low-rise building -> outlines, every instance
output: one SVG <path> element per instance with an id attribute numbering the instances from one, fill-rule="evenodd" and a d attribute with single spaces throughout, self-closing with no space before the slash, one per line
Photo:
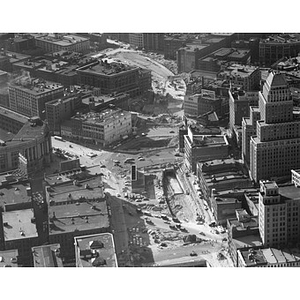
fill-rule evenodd
<path id="1" fill-rule="evenodd" d="M 103 184 L 101 180 L 101 176 L 96 176 L 88 180 L 84 179 L 80 179 L 80 174 L 63 178 L 63 175 L 46 177 L 46 181 L 49 186 L 46 189 L 46 198 L 49 205 L 48 211 L 49 219 L 49 243 L 59 243 L 61 248 L 61 255 L 67 263 L 75 260 L 74 237 L 79 236 L 96 234 L 110 232 L 110 220 L 108 208 L 103 189 Z"/>
<path id="2" fill-rule="evenodd" d="M 103 234 L 88 235 L 86 236 L 74 237 L 75 244 L 76 266 L 79 267 L 118 267 L 118 264 L 116 255 L 114 241 L 112 233 L 101 233 Z"/>
<path id="3" fill-rule="evenodd" d="M 228 247 L 229 253 L 234 264 L 234 266 L 238 266 L 238 250 L 240 249 L 252 247 L 262 247 L 262 242 L 259 233 L 258 217 L 250 216 L 244 213 L 244 214 L 237 213 L 235 218 L 229 219 L 227 220 L 228 236 Z"/>
<path id="4" fill-rule="evenodd" d="M 266 248 L 254 248 L 250 247 L 252 248 L 240 249 L 236 252 L 238 257 L 237 267 L 300 267 L 300 254 L 299 249 L 288 249 Z"/>
<path id="5" fill-rule="evenodd" d="M 35 267 L 63 267 L 63 261 L 60 254 L 60 245 L 58 244 L 50 244 L 52 245 L 47 245 L 32 247 L 33 265 Z"/>
<path id="6" fill-rule="evenodd" d="M 17 249 L 14 249 L 10 250 L 0 251 L 0 267 L 21 267 L 21 266 L 18 262 L 18 251 Z"/>
<path id="7" fill-rule="evenodd" d="M 8 250 L 17 249 L 19 254 L 18 261 L 21 265 L 26 266 L 31 266 L 32 262 L 31 247 L 36 246 L 39 244 L 38 236 L 33 209 L 23 209 L 21 210 L 7 211 L 1 212 L 0 237 L 0 244 L 1 250 Z"/>

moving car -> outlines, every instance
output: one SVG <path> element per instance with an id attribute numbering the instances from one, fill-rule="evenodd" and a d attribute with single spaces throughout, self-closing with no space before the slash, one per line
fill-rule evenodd
<path id="1" fill-rule="evenodd" d="M 190 254 L 190 256 L 197 256 L 197 253 L 194 251 L 193 250 Z"/>

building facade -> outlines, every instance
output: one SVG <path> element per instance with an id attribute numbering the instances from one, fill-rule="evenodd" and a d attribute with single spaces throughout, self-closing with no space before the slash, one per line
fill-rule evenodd
<path id="1" fill-rule="evenodd" d="M 142 70 L 139 68 L 130 66 L 115 62 L 107 62 L 109 61 L 104 59 L 100 61 L 92 63 L 88 65 L 78 68 L 77 71 L 79 78 L 79 83 L 82 84 L 100 88 L 102 94 L 127 93 L 131 96 L 136 96 L 141 94 L 151 89 L 151 72 Z"/>
<path id="2" fill-rule="evenodd" d="M 246 163 L 249 167 L 250 161 L 250 141 L 252 136 L 256 136 L 256 122 L 261 119 L 260 118 L 260 112 L 258 107 L 254 107 L 250 106 L 249 111 L 250 109 L 250 117 L 243 117 L 242 120 L 242 158 L 245 164 Z"/>
<path id="3" fill-rule="evenodd" d="M 290 176 L 291 169 L 300 168 L 300 156 L 297 154 L 300 153 L 300 122 L 293 113 L 293 102 L 291 98 L 288 85 L 283 74 L 271 72 L 268 77 L 263 87 L 263 91 L 259 93 L 259 99 L 260 121 L 257 122 L 256 136 L 252 136 L 250 142 L 250 171 L 253 180 L 257 182 L 262 179 L 266 180 L 277 177 Z"/>
<path id="4" fill-rule="evenodd" d="M 61 128 L 61 132 L 62 136 L 72 139 L 85 141 L 89 143 L 105 146 L 117 141 L 121 140 L 131 134 L 132 130 L 131 112 L 123 111 L 119 109 L 107 109 L 102 112 L 96 113 L 91 112 L 86 114 L 81 115 L 79 114 L 72 117 L 70 121 L 63 122 Z"/>
<path id="5" fill-rule="evenodd" d="M 187 168 L 191 171 L 196 172 L 196 166 L 198 161 L 203 161 L 213 159 L 219 159 L 228 157 L 228 149 L 229 143 L 224 135 L 194 135 L 191 129 L 188 127 L 188 134 L 184 136 L 184 161 Z"/>
<path id="6" fill-rule="evenodd" d="M 59 84 L 42 81 L 38 79 L 33 80 L 28 76 L 23 76 L 16 79 L 9 87 L 9 99 L 10 109 L 21 114 L 30 118 L 36 116 L 40 117 L 41 119 L 45 119 L 46 116 L 45 111 L 45 103 L 52 100 L 63 96 L 63 92 L 64 90 L 63 86 Z"/>
<path id="7" fill-rule="evenodd" d="M 55 35 L 46 34 L 46 35 L 35 36 L 35 43 L 36 47 L 43 49 L 46 52 L 70 51 L 80 52 L 84 53 L 89 51 L 90 49 L 90 43 L 89 38 L 81 37 L 82 36 L 73 35 L 53 34 Z"/>
<path id="8" fill-rule="evenodd" d="M 114 241 L 113 235 L 110 233 L 104 233 L 100 234 L 91 235 L 76 237 L 74 239 L 75 243 L 76 267 L 118 267 L 117 257 L 116 257 Z"/>
<path id="9" fill-rule="evenodd" d="M 45 106 L 46 110 L 46 118 L 48 123 L 49 129 L 52 133 L 56 135 L 60 135 L 61 133 L 61 123 L 65 120 L 69 119 L 75 114 L 75 110 L 79 108 L 82 102 L 81 95 L 76 94 L 78 95 L 70 95 L 57 100 L 56 99 L 51 101 L 47 102 Z"/>
<path id="10" fill-rule="evenodd" d="M 44 169 L 51 161 L 51 151 L 52 146 L 51 141 L 51 136 L 47 125 L 40 120 L 31 120 L 25 124 L 13 138 L 0 146 L 0 172 L 6 172 L 10 170 L 17 169 L 19 165 L 19 156 L 20 154 L 25 158 L 26 162 L 28 173 L 36 172 Z"/>

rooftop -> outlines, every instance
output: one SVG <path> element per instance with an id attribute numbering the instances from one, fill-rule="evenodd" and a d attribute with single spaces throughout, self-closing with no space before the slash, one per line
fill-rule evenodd
<path id="1" fill-rule="evenodd" d="M 18 251 L 17 249 L 13 249 L 13 250 L 0 251 L 0 267 L 10 266 L 11 267 L 18 267 L 17 259 L 18 255 Z"/>
<path id="2" fill-rule="evenodd" d="M 27 182 L 21 183 L 16 183 L 6 186 L 1 186 L 1 182 L 6 178 L 4 176 L 0 176 L 0 206 L 3 206 L 9 204 L 15 204 L 19 203 L 30 202 L 31 201 L 31 197 L 27 195 L 27 189 L 29 189 L 31 185 Z"/>
<path id="3" fill-rule="evenodd" d="M 71 118 L 77 120 L 81 120 L 87 123 L 94 124 L 101 124 L 108 123 L 114 120 L 124 116 L 131 116 L 131 113 L 120 109 L 106 109 L 100 112 L 90 112 L 86 114 L 78 114 Z"/>
<path id="4" fill-rule="evenodd" d="M 282 264 L 293 262 L 298 262 L 300 259 L 300 254 L 298 249 L 284 249 L 282 250 L 274 248 L 265 248 L 255 249 L 251 248 L 249 249 L 241 249 L 239 250 L 243 258 L 244 262 L 248 266 L 253 266 L 261 264 L 267 265 L 271 265 Z"/>
<path id="5" fill-rule="evenodd" d="M 88 65 L 78 68 L 78 71 L 82 71 L 90 73 L 105 75 L 113 75 L 129 71 L 135 71 L 139 70 L 139 68 L 134 66 L 132 66 L 117 62 L 113 61 L 109 61 L 108 59 L 103 59 L 95 63 L 92 63 Z"/>
<path id="6" fill-rule="evenodd" d="M 61 258 L 59 254 L 60 254 L 60 245 L 58 244 L 50 244 L 52 245 L 47 245 L 34 247 L 32 248 L 32 252 L 34 263 L 34 267 L 63 267 L 62 259 Z"/>
<path id="7" fill-rule="evenodd" d="M 13 82 L 10 83 L 9 87 L 24 91 L 33 95 L 40 95 L 48 93 L 51 91 L 58 90 L 63 90 L 63 86 L 57 83 L 55 83 L 43 80 L 37 79 L 33 79 L 29 76 L 27 75 L 23 75 L 25 76 L 20 76 L 16 78 Z"/>
<path id="8" fill-rule="evenodd" d="M 77 244 L 79 251 L 80 259 L 80 263 L 82 267 L 117 267 L 117 260 L 115 252 L 115 247 L 113 237 L 113 235 L 109 233 L 103 233 L 103 234 L 75 237 L 75 244 Z"/>
<path id="9" fill-rule="evenodd" d="M 232 240 L 236 248 L 256 247 L 260 247 L 263 245 L 260 237 L 259 233 L 255 234 L 254 234 L 242 236 L 233 238 Z"/>
<path id="10" fill-rule="evenodd" d="M 46 35 L 37 37 L 34 38 L 37 40 L 47 41 L 47 42 L 62 46 L 69 46 L 73 44 L 79 43 L 84 41 L 88 41 L 90 39 L 75 35 L 61 35 L 63 34 L 52 35 L 48 34 L 50 35 Z"/>
<path id="11" fill-rule="evenodd" d="M 5 116 L 7 117 L 25 124 L 27 121 L 28 123 L 28 117 L 26 117 L 16 112 L 12 111 L 7 108 L 0 107 L 0 117 Z"/>
<path id="12" fill-rule="evenodd" d="M 229 225 L 233 225 L 236 231 L 245 231 L 251 229 L 258 229 L 259 223 L 258 216 L 250 216 L 244 220 L 239 221 L 236 217 L 236 219 L 228 219 L 228 221 Z"/>
<path id="13" fill-rule="evenodd" d="M 229 75 L 234 76 L 247 77 L 251 74 L 258 69 L 257 67 L 248 65 L 234 64 L 230 64 L 225 70 L 220 73 L 220 76 L 225 74 L 231 76 Z"/>
<path id="14" fill-rule="evenodd" d="M 284 75 L 280 73 L 270 72 L 266 80 L 266 83 L 271 87 L 287 87 L 288 84 L 287 83 L 286 79 Z"/>
<path id="15" fill-rule="evenodd" d="M 35 223 L 31 222 L 34 220 L 34 214 L 32 209 L 25 209 L 23 210 L 18 210 L 6 212 L 2 212 L 3 218 L 3 225 L 5 240 L 6 241 L 22 239 L 33 238 L 37 238 L 38 235 Z"/>
<path id="16" fill-rule="evenodd" d="M 299 201 L 300 199 L 300 197 L 299 188 L 295 187 L 295 185 L 291 183 L 292 184 L 283 186 L 279 185 L 279 193 L 281 196 L 281 198 L 283 198 L 286 200 L 295 200 Z"/>
<path id="17" fill-rule="evenodd" d="M 66 204 L 50 206 L 49 208 L 50 230 L 50 234 L 57 234 L 69 232 L 90 230 L 103 228 L 107 230 L 110 226 L 109 218 L 107 209 L 107 205 L 105 200 L 91 201 L 85 200 L 85 201 L 74 203 L 70 201 L 72 204 Z"/>
<path id="18" fill-rule="evenodd" d="M 193 143 L 195 147 L 204 146 L 212 146 L 223 145 L 227 145 L 228 143 L 225 136 L 223 135 L 194 135 L 193 138 Z"/>
<path id="19" fill-rule="evenodd" d="M 16 135 L 12 133 L 7 131 L 0 128 L 0 141 L 4 141 L 4 142 L 12 140 L 12 138 Z"/>
<path id="20" fill-rule="evenodd" d="M 51 185 L 48 189 L 48 192 L 50 196 L 50 200 L 56 203 L 70 201 L 78 201 L 82 199 L 90 200 L 97 199 L 102 199 L 105 197 L 103 192 L 102 185 L 102 181 L 100 176 L 86 180 L 83 182 L 79 182 L 76 186 L 70 178 L 68 182 L 62 183 L 59 180 L 60 184 L 52 184 L 54 183 L 51 179 L 51 177 L 46 177 L 47 183 Z M 54 177 L 59 177 L 62 175 L 57 175 Z"/>
<path id="21" fill-rule="evenodd" d="M 31 122 L 27 122 L 15 136 L 14 135 L 13 141 L 19 141 L 17 142 L 23 141 L 36 139 L 44 135 L 48 127 L 47 126 L 47 125 L 40 120 L 37 124 L 38 125 L 33 126 L 31 125 L 32 123 Z"/>
<path id="22" fill-rule="evenodd" d="M 299 43 L 300 41 L 299 37 L 297 35 L 290 33 L 288 34 L 275 34 L 268 36 L 268 38 L 260 40 L 260 44 L 263 43 L 267 43 L 274 44 L 272 43 L 286 44 L 288 45 L 294 43 Z"/>

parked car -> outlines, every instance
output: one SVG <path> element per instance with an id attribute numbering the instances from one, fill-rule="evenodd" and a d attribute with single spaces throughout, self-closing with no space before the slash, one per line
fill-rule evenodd
<path id="1" fill-rule="evenodd" d="M 193 250 L 190 254 L 190 256 L 197 256 L 197 253 L 194 251 Z"/>

